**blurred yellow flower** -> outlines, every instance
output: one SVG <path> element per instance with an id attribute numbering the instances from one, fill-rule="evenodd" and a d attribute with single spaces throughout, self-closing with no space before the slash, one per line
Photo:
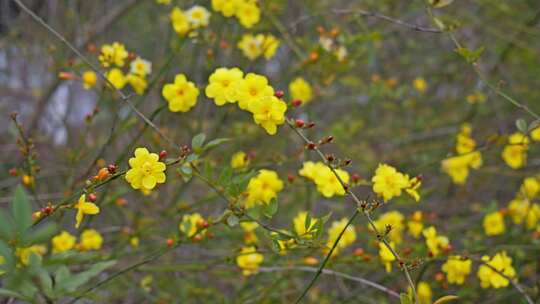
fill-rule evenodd
<path id="1" fill-rule="evenodd" d="M 243 271 L 243 275 L 247 276 L 255 274 L 258 272 L 259 265 L 263 262 L 264 256 L 256 251 L 256 248 L 252 246 L 248 247 L 243 247 L 240 252 L 236 259 L 237 264 Z"/>
<path id="2" fill-rule="evenodd" d="M 225 17 L 229 17 L 233 16 L 236 12 L 239 6 L 244 0 L 212 0 L 212 9 L 216 11 L 217 12 L 221 12 Z"/>
<path id="3" fill-rule="evenodd" d="M 469 168 L 478 169 L 482 164 L 482 154 L 478 151 L 465 154 L 451 157 L 444 159 L 441 163 L 441 167 L 442 171 L 448 174 L 451 178 L 454 183 L 461 185 L 465 183 L 469 174 Z"/>
<path id="4" fill-rule="evenodd" d="M 449 239 L 445 236 L 438 235 L 435 227 L 431 226 L 422 231 L 422 233 L 425 238 L 426 245 L 433 256 L 438 256 L 441 252 L 443 250 L 447 249 L 449 245 Z"/>
<path id="5" fill-rule="evenodd" d="M 254 60 L 263 54 L 264 50 L 263 47 L 265 39 L 263 34 L 254 35 L 250 34 L 244 34 L 241 39 L 238 43 L 238 47 L 242 52 L 244 56 L 251 60 Z"/>
<path id="6" fill-rule="evenodd" d="M 328 238 L 326 244 L 325 251 L 328 252 L 332 247 L 338 238 L 340 234 L 346 226 L 348 222 L 348 218 L 344 218 L 333 222 L 328 230 Z M 337 255 L 341 251 L 355 242 L 356 238 L 356 233 L 355 229 L 353 225 L 349 225 L 345 230 L 341 238 L 337 244 L 333 253 L 333 255 Z"/>
<path id="7" fill-rule="evenodd" d="M 388 234 L 389 239 L 396 244 L 400 244 L 402 241 L 402 233 L 405 228 L 404 221 L 405 217 L 398 211 L 390 211 L 381 215 L 378 219 L 373 222 L 377 230 L 381 233 L 386 232 L 386 226 L 390 226 L 392 228 Z M 368 225 L 368 229 L 372 230 L 371 225 Z"/>
<path id="8" fill-rule="evenodd" d="M 432 304 L 432 291 L 429 284 L 427 282 L 421 281 L 419 281 L 417 287 L 417 292 L 420 304 Z"/>
<path id="9" fill-rule="evenodd" d="M 396 258 L 391 251 L 383 242 L 379 242 L 379 257 L 381 261 L 384 265 L 387 273 L 390 273 L 392 270 L 392 262 L 396 260 Z M 392 249 L 395 249 L 395 244 L 394 242 L 390 242 L 389 244 Z"/>
<path id="10" fill-rule="evenodd" d="M 302 211 L 297 214 L 297 215 L 293 220 L 293 225 L 296 233 L 299 237 L 304 238 L 308 238 L 308 239 L 312 238 L 314 232 L 315 225 L 317 224 L 318 220 L 318 219 L 312 217 L 309 226 L 307 230 L 305 226 L 306 224 L 307 213 L 308 214 L 306 211 Z"/>
<path id="11" fill-rule="evenodd" d="M 292 100 L 299 100 L 303 103 L 301 104 L 307 103 L 313 99 L 313 94 L 311 85 L 303 78 L 299 77 L 293 80 L 289 85 L 289 89 L 291 96 Z"/>
<path id="12" fill-rule="evenodd" d="M 27 266 L 29 263 L 30 257 L 33 253 L 34 254 L 40 257 L 44 255 L 47 251 L 47 248 L 43 245 L 31 245 L 33 246 L 22 248 L 17 248 L 15 254 L 19 259 L 21 263 L 21 264 Z"/>
<path id="13" fill-rule="evenodd" d="M 241 227 L 244 232 L 244 243 L 249 244 L 254 244 L 258 242 L 258 238 L 255 232 L 256 228 L 260 226 L 255 222 L 241 222 L 240 225 Z"/>
<path id="14" fill-rule="evenodd" d="M 505 287 L 509 285 L 509 281 L 504 277 L 495 271 L 487 265 L 482 264 L 479 267 L 477 274 L 482 288 L 498 288 Z M 486 263 L 498 271 L 502 273 L 507 277 L 511 278 L 515 278 L 516 274 L 515 270 L 512 266 L 512 259 L 508 257 L 505 251 L 497 253 L 494 257 L 491 258 L 487 255 L 482 257 L 482 261 Z"/>
<path id="15" fill-rule="evenodd" d="M 424 78 L 420 77 L 416 77 L 413 82 L 413 86 L 417 91 L 421 93 L 425 93 L 427 90 L 427 83 Z"/>
<path id="16" fill-rule="evenodd" d="M 230 164 L 233 169 L 241 169 L 246 167 L 249 165 L 249 161 L 248 157 L 246 153 L 242 151 L 239 151 L 234 154 L 233 155 L 231 158 Z"/>
<path id="17" fill-rule="evenodd" d="M 101 52 L 98 58 L 101 63 L 104 67 L 109 67 L 112 65 L 116 65 L 120 67 L 123 67 L 128 56 L 128 53 L 123 44 L 116 42 L 115 41 L 112 45 L 108 44 L 104 44 L 101 48 Z"/>
<path id="18" fill-rule="evenodd" d="M 303 167 L 299 172 L 300 175 L 305 177 L 311 180 L 316 184 L 318 192 L 320 192 L 323 196 L 328 198 L 332 197 L 336 195 L 345 195 L 345 190 L 339 180 L 334 173 L 328 166 L 321 162 L 314 163 L 310 161 L 304 162 Z M 340 169 L 335 169 L 336 172 L 340 179 L 346 184 L 348 184 L 350 179 L 350 175 L 347 171 Z"/>
<path id="19" fill-rule="evenodd" d="M 276 172 L 271 170 L 261 169 L 258 175 L 250 179 L 246 190 L 247 196 L 244 203 L 246 208 L 251 208 L 258 204 L 268 204 L 272 199 L 277 198 L 278 193 L 283 189 L 283 182 L 278 176 Z"/>
<path id="20" fill-rule="evenodd" d="M 182 217 L 182 220 L 179 225 L 179 230 L 185 234 L 189 237 L 192 237 L 199 233 L 203 232 L 200 228 L 201 224 L 204 222 L 204 218 L 198 213 L 194 213 L 192 214 L 187 214 Z"/>
<path id="21" fill-rule="evenodd" d="M 464 284 L 465 279 L 469 275 L 471 271 L 472 261 L 469 259 L 465 259 L 458 255 L 449 256 L 446 262 L 442 266 L 442 271 L 446 274 L 448 283 L 461 285 Z"/>
<path id="22" fill-rule="evenodd" d="M 522 167 L 526 164 L 527 158 L 527 153 L 529 146 L 529 138 L 525 135 L 521 133 L 517 132 L 509 136 L 508 140 L 508 144 L 503 148 L 502 157 L 508 166 L 514 169 L 518 169 Z"/>
<path id="23" fill-rule="evenodd" d="M 170 14 L 170 18 L 174 31 L 178 33 L 181 36 L 183 36 L 190 31 L 190 24 L 186 15 L 180 8 L 176 7 L 174 8 L 173 8 Z"/>
<path id="24" fill-rule="evenodd" d="M 169 5 L 171 2 L 171 0 L 156 0 L 156 3 L 165 5 Z"/>
<path id="25" fill-rule="evenodd" d="M 206 97 L 213 98 L 216 105 L 221 106 L 228 102 L 229 103 L 233 103 L 237 101 L 236 96 L 236 88 L 243 78 L 243 73 L 240 69 L 236 68 L 217 68 L 209 77 L 209 83 L 205 90 Z"/>
<path id="26" fill-rule="evenodd" d="M 257 24 L 260 20 L 260 10 L 255 1 L 251 0 L 246 0 L 239 2 L 236 10 L 235 15 L 239 20 L 242 25 L 247 28 L 251 28 L 253 25 Z"/>
<path id="27" fill-rule="evenodd" d="M 126 78 L 129 83 L 132 87 L 136 94 L 141 95 L 143 94 L 146 89 L 147 85 L 147 83 L 146 79 L 141 76 L 134 74 L 128 74 Z"/>
<path id="28" fill-rule="evenodd" d="M 538 177 L 528 177 L 524 179 L 519 191 L 519 194 L 525 198 L 531 200 L 535 199 L 540 192 L 540 182 Z"/>
<path id="29" fill-rule="evenodd" d="M 76 238 L 68 232 L 66 231 L 62 231 L 61 233 L 52 238 L 51 243 L 52 241 L 52 251 L 53 253 L 57 253 L 64 252 L 70 250 L 74 247 L 76 242 Z"/>
<path id="30" fill-rule="evenodd" d="M 97 74 L 93 71 L 85 71 L 82 75 L 82 80 L 84 89 L 88 89 L 87 90 L 92 88 L 96 85 L 97 81 Z"/>
<path id="31" fill-rule="evenodd" d="M 262 48 L 263 54 L 266 60 L 271 59 L 275 54 L 278 48 L 279 48 L 280 42 L 276 37 L 270 34 L 266 34 L 262 46 Z"/>
<path id="32" fill-rule="evenodd" d="M 535 127 L 530 133 L 530 136 L 532 140 L 536 141 L 540 141 L 540 126 Z"/>
<path id="33" fill-rule="evenodd" d="M 142 57 L 138 57 L 130 63 L 130 73 L 133 74 L 143 77 L 144 77 L 150 74 L 152 70 L 152 64 L 151 62 L 141 58 Z"/>
<path id="34" fill-rule="evenodd" d="M 422 220 L 423 215 L 421 211 L 415 211 L 413 215 L 407 224 L 409 234 L 414 238 L 419 238 L 421 235 L 422 231 L 424 227 Z"/>
<path id="35" fill-rule="evenodd" d="M 84 215 L 93 215 L 97 214 L 101 211 L 100 210 L 98 206 L 91 202 L 86 202 L 86 198 L 85 194 L 81 195 L 78 201 L 72 208 L 77 209 L 76 219 L 76 223 L 75 227 L 78 229 L 84 217 Z"/>
<path id="36" fill-rule="evenodd" d="M 130 158 L 129 161 L 130 168 L 127 172 L 125 178 L 128 183 L 135 189 L 152 190 L 157 184 L 166 182 L 165 172 L 166 167 L 165 163 L 159 161 L 159 156 L 155 153 L 151 153 L 145 148 L 138 147 L 140 148 L 135 149 L 134 155 L 135 157 Z"/>
<path id="37" fill-rule="evenodd" d="M 179 74 L 175 76 L 174 83 L 165 84 L 162 90 L 162 95 L 167 101 L 169 105 L 169 110 L 173 112 L 186 112 L 196 105 L 199 93 L 199 89 L 195 86 L 193 82 L 188 81 L 184 74 Z"/>
<path id="38" fill-rule="evenodd" d="M 123 89 L 127 82 L 127 78 L 121 70 L 117 68 L 113 68 L 106 73 L 106 77 L 114 87 L 115 88 L 119 90 Z"/>
<path id="39" fill-rule="evenodd" d="M 189 23 L 192 28 L 195 28 L 204 27 L 208 25 L 210 16 L 210 12 L 204 7 L 197 5 L 195 5 L 186 11 L 185 14 Z"/>
<path id="40" fill-rule="evenodd" d="M 84 251 L 97 250 L 101 249 L 103 242 L 103 238 L 101 234 L 97 231 L 93 229 L 85 229 L 80 236 L 80 240 L 76 248 L 81 251 Z"/>
<path id="41" fill-rule="evenodd" d="M 484 215 L 483 223 L 484 231 L 486 235 L 491 236 L 503 234 L 505 231 L 505 227 L 504 218 L 502 214 L 498 211 L 497 211 Z"/>

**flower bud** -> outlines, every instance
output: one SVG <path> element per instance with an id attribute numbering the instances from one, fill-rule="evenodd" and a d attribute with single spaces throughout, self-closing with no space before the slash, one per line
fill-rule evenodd
<path id="1" fill-rule="evenodd" d="M 316 148 L 316 144 L 312 142 L 309 142 L 306 146 L 307 149 L 310 150 L 314 150 Z"/>
<path id="2" fill-rule="evenodd" d="M 91 193 L 87 195 L 89 196 L 87 197 L 89 202 L 95 202 L 97 199 L 97 195 L 95 193 Z"/>
<path id="3" fill-rule="evenodd" d="M 174 244 L 174 240 L 170 238 L 169 237 L 166 241 L 166 243 L 168 247 L 172 247 Z"/>
<path id="4" fill-rule="evenodd" d="M 113 164 L 109 164 L 107 167 L 107 171 L 108 170 L 110 174 L 112 174 L 116 173 L 117 169 L 117 166 Z"/>
<path id="5" fill-rule="evenodd" d="M 295 107 L 299 107 L 302 103 L 302 101 L 298 99 L 296 99 L 292 101 L 292 105 Z"/>
<path id="6" fill-rule="evenodd" d="M 98 172 L 98 173 L 95 177 L 95 179 L 99 181 L 103 181 L 107 179 L 108 178 L 110 173 L 108 169 L 109 168 L 101 168 Z"/>
<path id="7" fill-rule="evenodd" d="M 11 168 L 9 171 L 10 176 L 17 176 L 18 174 L 18 172 L 16 168 Z"/>
<path id="8" fill-rule="evenodd" d="M 280 99 L 284 96 L 284 92 L 281 90 L 277 90 L 279 91 L 276 91 L 274 95 L 279 99 Z"/>
<path id="9" fill-rule="evenodd" d="M 159 160 L 164 160 L 167 156 L 167 152 L 164 150 L 162 150 L 159 154 Z"/>
<path id="10" fill-rule="evenodd" d="M 305 123 L 302 119 L 296 119 L 295 122 L 295 126 L 296 128 L 300 128 L 304 127 Z"/>

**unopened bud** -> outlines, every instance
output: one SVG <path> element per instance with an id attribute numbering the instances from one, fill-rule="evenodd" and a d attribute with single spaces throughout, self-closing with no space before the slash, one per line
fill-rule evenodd
<path id="1" fill-rule="evenodd" d="M 92 193 L 88 194 L 88 201 L 91 202 L 95 202 L 97 199 L 97 195 L 95 193 Z"/>
<path id="2" fill-rule="evenodd" d="M 159 154 L 159 160 L 164 160 L 167 156 L 167 152 L 164 150 L 162 150 Z"/>
<path id="3" fill-rule="evenodd" d="M 304 127 L 305 123 L 302 119 L 296 119 L 295 121 L 295 125 L 297 128 L 301 128 Z"/>
<path id="4" fill-rule="evenodd" d="M 274 95 L 279 99 L 280 99 L 284 96 L 284 92 L 281 90 L 277 90 L 279 91 L 276 91 Z"/>
<path id="5" fill-rule="evenodd" d="M 302 101 L 298 99 L 296 99 L 292 101 L 292 105 L 295 107 L 299 107 L 302 103 Z"/>

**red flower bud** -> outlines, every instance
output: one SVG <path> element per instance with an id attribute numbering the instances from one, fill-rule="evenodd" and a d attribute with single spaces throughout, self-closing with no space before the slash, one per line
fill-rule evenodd
<path id="1" fill-rule="evenodd" d="M 280 99 L 284 96 L 284 92 L 281 90 L 279 90 L 275 92 L 275 97 L 279 98 Z"/>
<path id="2" fill-rule="evenodd" d="M 168 247 L 172 247 L 174 244 L 174 240 L 170 238 L 169 237 L 166 241 L 166 243 Z"/>
<path id="3" fill-rule="evenodd" d="M 18 172 L 16 168 L 12 168 L 9 170 L 9 174 L 12 176 L 17 176 L 18 174 Z"/>
<path id="4" fill-rule="evenodd" d="M 88 194 L 88 201 L 93 202 L 95 202 L 97 199 L 97 195 L 95 193 L 92 193 Z"/>
<path id="5" fill-rule="evenodd" d="M 159 154 L 159 160 L 164 160 L 167 156 L 167 152 L 164 150 L 162 150 Z"/>
<path id="6" fill-rule="evenodd" d="M 292 101 L 292 105 L 295 107 L 299 107 L 302 103 L 302 101 L 298 99 Z"/>
<path id="7" fill-rule="evenodd" d="M 109 164 L 107 167 L 107 171 L 108 170 L 110 174 L 114 174 L 116 172 L 117 168 L 117 166 L 113 164 Z"/>
<path id="8" fill-rule="evenodd" d="M 314 150 L 316 148 L 316 144 L 312 142 L 311 142 L 307 144 L 306 147 L 308 150 Z"/>
<path id="9" fill-rule="evenodd" d="M 295 125 L 297 128 L 301 128 L 304 127 L 305 123 L 302 119 L 296 119 L 295 121 Z"/>

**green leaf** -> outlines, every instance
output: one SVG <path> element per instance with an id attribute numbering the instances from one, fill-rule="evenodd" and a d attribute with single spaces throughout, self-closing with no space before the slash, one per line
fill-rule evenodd
<path id="1" fill-rule="evenodd" d="M 15 298 L 25 300 L 31 300 L 21 294 L 11 290 L 3 288 L 0 288 L 0 296 L 8 298 Z"/>
<path id="2" fill-rule="evenodd" d="M 10 217 L 6 215 L 4 211 L 0 209 L 0 239 L 9 240 L 13 237 L 14 228 L 13 226 L 13 222 Z"/>
<path id="3" fill-rule="evenodd" d="M 199 159 L 199 156 L 196 154 L 192 154 L 194 153 L 190 154 L 186 157 L 186 162 L 188 163 L 193 162 Z"/>
<path id="4" fill-rule="evenodd" d="M 5 242 L 0 240 L 0 254 L 4 259 L 4 264 L 3 264 L 8 270 L 14 268 L 16 263 L 14 255 L 12 249 Z"/>
<path id="5" fill-rule="evenodd" d="M 518 130 L 523 133 L 527 133 L 528 130 L 527 123 L 523 118 L 518 118 L 515 123 Z"/>
<path id="6" fill-rule="evenodd" d="M 192 142 L 192 147 L 193 151 L 197 153 L 201 151 L 205 140 L 206 139 L 206 135 L 204 133 L 200 133 L 193 137 Z"/>
<path id="7" fill-rule="evenodd" d="M 311 220 L 312 222 L 311 214 L 308 212 L 305 219 L 304 226 L 305 231 L 307 232 L 311 226 Z"/>
<path id="8" fill-rule="evenodd" d="M 480 57 L 484 51 L 485 48 L 483 46 L 475 50 L 469 50 L 471 49 L 461 47 L 456 49 L 455 51 L 459 54 L 469 63 L 473 63 L 477 61 Z"/>
<path id="9" fill-rule="evenodd" d="M 218 179 L 218 183 L 221 185 L 227 185 L 231 183 L 232 174 L 233 172 L 231 167 L 227 166 L 223 168 Z"/>
<path id="10" fill-rule="evenodd" d="M 34 244 L 47 242 L 49 240 L 57 233 L 57 224 L 49 222 L 40 227 L 36 229 L 30 230 L 26 230 L 23 234 L 21 239 L 21 243 L 25 246 L 29 246 Z"/>
<path id="11" fill-rule="evenodd" d="M 100 262 L 93 265 L 87 270 L 83 272 L 70 276 L 69 280 L 63 280 L 57 285 L 61 285 L 61 289 L 69 292 L 73 292 L 81 286 L 86 283 L 91 279 L 99 274 L 106 269 L 110 267 L 117 262 L 113 260 L 111 261 Z"/>
<path id="12" fill-rule="evenodd" d="M 255 219 L 259 219 L 261 215 L 261 206 L 258 204 L 254 206 L 253 207 L 248 209 L 246 213 L 250 216 Z"/>
<path id="13" fill-rule="evenodd" d="M 230 138 L 219 138 L 209 141 L 206 145 L 205 144 L 203 150 L 205 150 L 206 151 L 218 146 L 218 145 L 222 145 L 221 144 L 231 140 Z"/>
<path id="14" fill-rule="evenodd" d="M 14 200 L 12 204 L 12 215 L 15 223 L 16 231 L 21 234 L 32 225 L 31 206 L 27 195 L 25 191 L 21 185 L 18 185 L 15 191 Z"/>
<path id="15" fill-rule="evenodd" d="M 273 198 L 269 203 L 264 206 L 264 215 L 270 218 L 277 213 L 278 209 L 278 204 L 277 199 Z"/>

